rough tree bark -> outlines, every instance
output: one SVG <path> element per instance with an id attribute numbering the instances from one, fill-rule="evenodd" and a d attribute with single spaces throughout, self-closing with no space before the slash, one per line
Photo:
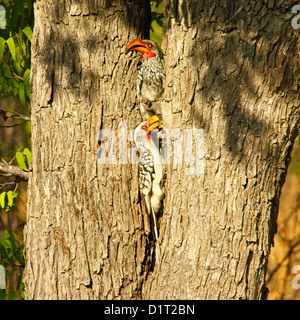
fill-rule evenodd
<path id="1" fill-rule="evenodd" d="M 204 128 L 204 174 L 197 176 L 185 176 L 185 167 L 172 163 L 167 167 L 166 194 L 160 231 L 163 258 L 160 267 L 155 270 L 147 297 L 170 298 L 229 299 L 262 299 L 266 297 L 265 278 L 267 259 L 276 229 L 276 223 L 280 191 L 285 178 L 293 144 L 299 132 L 299 32 L 291 27 L 291 10 L 293 1 L 221 1 L 195 1 L 167 0 L 163 47 L 167 72 L 165 100 L 162 106 L 163 119 L 167 128 Z"/>
<path id="2" fill-rule="evenodd" d="M 102 165 L 96 162 L 97 143 L 100 128 L 113 129 L 118 137 L 119 120 L 127 121 L 128 130 L 134 128 L 140 120 L 139 110 L 133 108 L 135 101 L 135 84 L 132 80 L 136 69 L 125 54 L 126 45 L 134 38 L 145 36 L 149 30 L 150 16 L 150 4 L 142 1 L 92 1 L 36 1 L 34 36 L 32 50 L 32 174 L 29 184 L 27 223 L 25 231 L 26 259 L 25 281 L 27 299 L 83 299 L 130 298 L 138 296 L 140 287 L 147 272 L 147 238 L 144 233 L 142 216 L 139 212 L 137 181 L 137 167 L 129 164 Z"/>
<path id="3" fill-rule="evenodd" d="M 166 194 L 163 213 L 159 220 L 161 259 L 151 266 L 149 242 L 144 230 L 144 221 L 137 190 L 137 167 L 130 164 L 103 165 L 96 162 L 97 137 L 101 128 L 114 129 L 118 138 L 120 120 L 126 120 L 128 129 L 133 129 L 141 119 L 135 104 L 135 84 L 136 60 L 127 59 L 124 50 L 130 39 L 147 36 L 150 11 L 146 1 L 49 1 L 41 0 L 36 3 L 34 36 L 32 50 L 32 170 L 30 178 L 27 223 L 25 234 L 26 258 L 25 281 L 27 299 L 145 299 L 149 298 L 162 299 L 260 299 L 266 297 L 265 276 L 267 259 L 275 230 L 279 195 L 286 173 L 292 147 L 299 130 L 299 36 L 290 26 L 291 6 L 285 1 L 247 1 L 195 1 L 167 0 L 163 45 L 167 75 L 165 92 L 162 103 L 162 117 L 166 128 L 204 129 L 204 174 L 186 175 L 187 163 L 175 164 L 173 156 L 166 166 Z"/>

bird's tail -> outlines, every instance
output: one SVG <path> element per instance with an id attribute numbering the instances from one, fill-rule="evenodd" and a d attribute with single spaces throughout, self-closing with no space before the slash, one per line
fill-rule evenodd
<path id="1" fill-rule="evenodd" d="M 155 247 L 156 261 L 159 262 L 160 253 L 159 242 L 158 244 L 158 239 L 159 233 L 158 235 L 157 218 L 156 213 L 153 207 L 152 206 L 153 201 L 153 197 L 151 197 L 151 201 L 147 195 L 145 198 L 147 209 L 149 216 L 152 215 L 153 224 L 153 228 L 155 240 Z M 150 224 L 151 226 L 151 223 Z"/>
<path id="2" fill-rule="evenodd" d="M 158 240 L 158 235 L 157 220 L 156 213 L 152 207 L 151 209 L 152 217 L 153 217 L 153 221 L 154 231 L 156 243 Z"/>
<path id="3" fill-rule="evenodd" d="M 155 240 L 156 242 L 158 239 L 158 234 L 157 221 L 156 214 L 155 210 L 152 205 L 152 197 L 150 201 L 148 194 L 145 198 L 146 208 L 147 206 L 147 213 L 150 215 L 148 216 L 152 215 L 153 221 L 153 225 Z"/>
<path id="4" fill-rule="evenodd" d="M 156 261 L 159 262 L 160 254 L 160 249 L 158 241 L 158 235 L 157 220 L 156 213 L 153 209 L 152 207 L 152 211 L 153 221 L 155 237 L 155 247 Z"/>

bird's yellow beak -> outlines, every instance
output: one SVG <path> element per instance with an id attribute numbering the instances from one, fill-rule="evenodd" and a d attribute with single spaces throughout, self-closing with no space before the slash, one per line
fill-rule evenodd
<path id="1" fill-rule="evenodd" d="M 153 115 L 152 117 L 148 118 L 147 122 L 148 124 L 148 129 L 147 134 L 150 134 L 152 130 L 156 128 L 160 125 L 159 118 L 157 115 Z"/>
<path id="2" fill-rule="evenodd" d="M 129 51 L 138 51 L 144 53 L 148 53 L 151 51 L 147 48 L 147 44 L 140 39 L 136 39 L 132 41 L 128 44 L 128 45 L 126 49 L 127 53 Z"/>

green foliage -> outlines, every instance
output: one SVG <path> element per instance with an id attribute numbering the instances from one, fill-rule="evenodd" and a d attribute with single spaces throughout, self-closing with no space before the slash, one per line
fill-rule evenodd
<path id="1" fill-rule="evenodd" d="M 17 193 L 13 191 L 9 190 L 11 191 L 6 192 L 2 192 L 0 195 L 0 207 L 2 207 L 5 211 L 9 211 L 12 207 L 14 207 L 16 203 Z"/>
<path id="2" fill-rule="evenodd" d="M 159 6 L 164 0 L 151 0 L 150 3 L 151 7 L 155 7 L 158 8 Z"/>
<path id="3" fill-rule="evenodd" d="M 154 21 L 158 24 L 160 28 L 164 28 L 163 27 L 164 14 L 162 13 L 153 12 L 152 11 L 151 16 L 152 21 Z M 154 28 L 152 23 L 151 26 L 151 31 L 154 32 Z"/>
<path id="4" fill-rule="evenodd" d="M 30 78 L 29 76 L 31 64 L 31 45 L 33 21 L 33 6 L 34 0 L 2 0 L 0 3 L 5 9 L 6 29 L 0 29 L 0 98 L 10 96 L 18 98 L 25 107 L 30 108 Z"/>
<path id="5" fill-rule="evenodd" d="M 23 251 L 24 247 L 20 242 L 17 235 L 12 231 L 5 230 L 3 235 L 0 239 L 0 263 L 5 267 L 9 266 L 13 268 L 17 266 L 20 267 L 25 267 L 25 262 L 23 254 Z M 16 264 L 17 261 L 20 264 Z"/>
<path id="6" fill-rule="evenodd" d="M 14 60 L 16 60 L 16 49 L 14 41 L 15 40 L 11 37 L 7 39 L 6 42 L 8 46 L 10 52 L 13 59 Z"/>
<path id="7" fill-rule="evenodd" d="M 9 111 L 14 111 L 16 105 L 13 99 L 7 100 L 6 97 L 13 97 L 20 101 L 25 108 L 25 113 L 29 114 L 30 108 L 30 99 L 31 95 L 30 84 L 31 52 L 31 45 L 34 16 L 33 13 L 33 4 L 35 0 L 2 0 L 0 3 L 5 9 L 5 25 L 2 21 L 0 32 L 0 99 L 4 99 L 9 102 L 5 106 L 5 110 L 0 110 L 0 115 L 5 121 L 11 117 Z M 0 265 L 4 266 L 7 276 L 12 270 L 16 276 L 16 280 L 15 284 L 12 288 L 9 282 L 5 290 L 0 289 L 0 299 L 13 300 L 17 299 L 21 297 L 24 299 L 23 269 L 25 265 L 23 254 L 23 246 L 15 233 L 11 231 L 5 230 L 3 235 L 0 239 Z M 17 182 L 13 190 L 7 191 L 0 193 L 0 209 L 9 210 L 16 204 L 18 186 Z M 28 171 L 30 166 L 31 158 L 31 152 L 26 147 L 22 152 L 18 151 L 15 157 L 18 164 L 23 170 Z M 29 137 L 31 129 L 30 122 L 27 121 L 23 126 L 24 134 Z M 0 149 L 5 145 L 0 140 Z M 15 151 L 21 146 L 16 147 Z"/>
<path id="8" fill-rule="evenodd" d="M 23 152 L 16 152 L 16 159 L 18 163 L 18 164 L 23 170 L 28 171 L 29 171 L 30 164 L 31 158 L 31 153 L 29 149 L 27 148 L 25 148 Z"/>
<path id="9" fill-rule="evenodd" d="M 23 255 L 23 246 L 17 236 L 13 231 L 4 230 L 4 236 L 0 238 L 0 265 L 4 266 L 7 273 L 9 268 L 14 270 L 17 266 L 20 271 L 17 275 L 16 282 L 16 290 L 12 290 L 0 289 L 0 300 L 15 300 L 21 295 L 23 299 L 25 299 L 24 290 L 24 285 L 22 280 L 23 276 L 23 269 L 25 265 L 25 261 Z M 17 197 L 16 187 L 14 191 L 11 190 L 0 193 L 0 207 L 6 211 L 8 211 L 15 206 Z M 31 153 L 29 149 L 25 148 L 22 152 L 18 151 L 16 153 L 16 160 L 21 168 L 26 171 L 28 171 L 30 166 L 31 158 Z"/>
<path id="10" fill-rule="evenodd" d="M 29 27 L 25 27 L 23 30 L 23 31 L 27 37 L 31 42 L 33 33 L 31 27 L 27 26 Z"/>
<path id="11" fill-rule="evenodd" d="M 155 41 L 160 45 L 161 45 L 161 41 L 162 33 L 164 18 L 164 0 L 152 0 L 154 1 L 150 1 L 151 7 L 151 18 L 150 35 L 150 39 L 154 40 Z"/>
<path id="12" fill-rule="evenodd" d="M 163 11 L 160 10 L 163 10 L 163 1 L 165 0 L 155 0 L 150 2 L 152 10 L 151 15 L 151 32 L 154 32 L 153 22 L 156 22 L 161 29 L 163 27 L 164 15 Z"/>
<path id="13" fill-rule="evenodd" d="M 30 108 L 30 70 L 31 64 L 30 45 L 32 34 L 31 27 L 27 27 L 6 40 L 0 36 L 0 57 L 2 57 L 0 65 L 0 96 L 5 96 L 3 97 L 11 96 L 19 98 L 21 102 L 25 107 Z"/>
<path id="14" fill-rule="evenodd" d="M 3 235 L 0 239 L 0 265 L 4 266 L 7 275 L 9 272 L 9 270 L 14 270 L 17 268 L 21 271 L 17 274 L 16 285 L 16 290 L 9 290 L 7 293 L 5 289 L 0 289 L 0 300 L 6 299 L 13 300 L 17 299 L 17 298 L 20 293 L 24 300 L 24 285 L 22 280 L 23 276 L 23 269 L 25 266 L 25 260 L 23 255 L 24 247 L 21 243 L 17 235 L 12 231 L 5 230 Z"/>
<path id="15" fill-rule="evenodd" d="M 27 26 L 33 26 L 34 17 L 33 12 L 33 6 L 34 0 L 4 0 L 0 1 L 0 5 L 4 6 L 6 13 L 6 29 L 0 29 L 0 36 L 7 39 L 13 35 L 19 33 L 20 29 L 24 29 Z"/>
<path id="16" fill-rule="evenodd" d="M 1 37 L 0 38 L 0 62 L 2 59 L 4 54 L 5 48 L 5 39 Z"/>
<path id="17" fill-rule="evenodd" d="M 16 203 L 17 193 L 14 191 L 11 190 L 7 192 L 2 192 L 0 195 L 0 207 L 6 211 L 8 211 L 15 206 Z M 25 171 L 29 171 L 31 160 L 31 154 L 30 149 L 26 148 L 22 151 L 24 152 L 17 151 L 16 154 L 16 160 L 19 166 Z"/>

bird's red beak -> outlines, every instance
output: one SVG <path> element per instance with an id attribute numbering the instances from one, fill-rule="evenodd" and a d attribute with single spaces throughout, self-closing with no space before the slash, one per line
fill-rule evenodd
<path id="1" fill-rule="evenodd" d="M 128 45 L 126 49 L 127 53 L 129 51 L 138 51 L 144 53 L 149 53 L 150 51 L 147 46 L 147 44 L 140 39 L 136 39 L 132 41 L 131 41 Z"/>
<path id="2" fill-rule="evenodd" d="M 148 129 L 147 134 L 150 135 L 151 131 L 156 128 L 160 125 L 159 121 L 159 117 L 156 115 L 151 116 L 153 117 L 148 118 L 147 123 L 148 121 L 148 127 L 149 125 Z"/>

